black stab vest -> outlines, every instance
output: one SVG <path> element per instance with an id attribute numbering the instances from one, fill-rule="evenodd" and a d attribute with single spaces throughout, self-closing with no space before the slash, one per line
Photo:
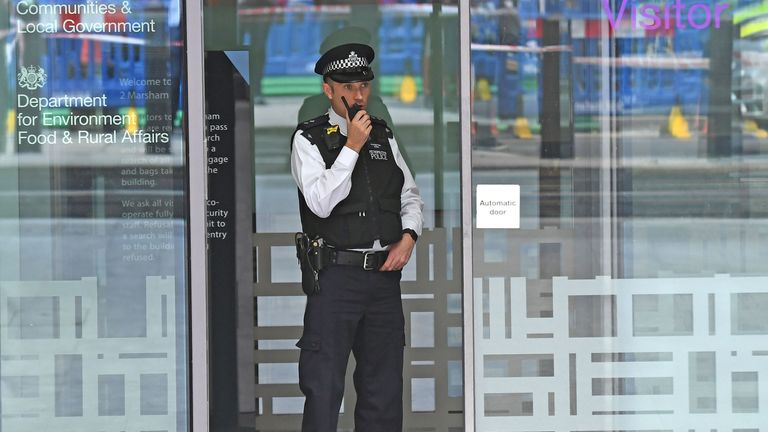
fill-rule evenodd
<path id="1" fill-rule="evenodd" d="M 371 116 L 373 126 L 370 138 L 360 152 L 351 177 L 352 186 L 348 196 L 338 203 L 327 218 L 320 218 L 309 209 L 300 190 L 299 203 L 302 228 L 305 233 L 322 237 L 328 244 L 340 248 L 370 248 L 378 238 L 383 246 L 399 241 L 402 235 L 401 210 L 401 192 L 404 182 L 403 172 L 396 164 L 388 138 L 392 138 L 392 132 L 383 120 Z M 327 170 L 332 166 L 346 142 L 346 137 L 341 134 L 338 126 L 332 126 L 329 122 L 329 116 L 327 114 L 300 124 L 297 129 L 321 152 Z"/>

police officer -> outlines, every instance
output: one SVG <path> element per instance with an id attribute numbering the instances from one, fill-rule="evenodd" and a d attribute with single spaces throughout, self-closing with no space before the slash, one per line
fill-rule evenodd
<path id="1" fill-rule="evenodd" d="M 369 432 L 402 431 L 404 320 L 400 290 L 401 269 L 407 264 L 423 224 L 422 214 L 423 202 L 413 178 L 400 153 L 392 132 L 384 121 L 370 116 L 366 111 L 373 75 L 370 65 L 374 58 L 373 48 L 365 44 L 349 43 L 330 48 L 315 64 L 315 72 L 323 76 L 322 90 L 332 106 L 327 113 L 299 125 L 292 139 L 291 169 L 298 187 L 302 227 L 307 236 L 323 238 L 325 261 L 319 275 L 319 291 L 308 296 L 304 319 L 304 332 L 297 345 L 301 350 L 299 365 L 299 385 L 306 398 L 302 432 L 336 432 L 339 409 L 343 395 L 346 369 L 350 351 L 356 358 L 354 382 L 358 397 L 355 409 L 355 430 Z"/>

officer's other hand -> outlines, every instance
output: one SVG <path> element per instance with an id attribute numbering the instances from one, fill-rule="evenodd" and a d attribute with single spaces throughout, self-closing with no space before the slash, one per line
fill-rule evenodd
<path id="1" fill-rule="evenodd" d="M 379 271 L 397 271 L 402 269 L 408 262 L 411 256 L 415 243 L 412 237 L 408 234 L 403 234 L 403 235 L 400 241 L 390 246 L 388 257 L 384 264 L 380 267 Z"/>
<path id="2" fill-rule="evenodd" d="M 360 110 L 353 119 L 347 118 L 347 131 L 348 133 L 346 146 L 359 153 L 362 148 L 368 139 L 372 130 L 371 118 L 365 110 Z"/>

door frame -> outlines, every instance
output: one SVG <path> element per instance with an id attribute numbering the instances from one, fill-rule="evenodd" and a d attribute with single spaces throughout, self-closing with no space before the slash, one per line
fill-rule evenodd
<path id="1" fill-rule="evenodd" d="M 184 2 L 186 42 L 186 72 L 187 91 L 186 95 L 188 138 L 187 142 L 189 201 L 189 247 L 188 264 L 190 293 L 189 322 L 191 336 L 190 357 L 190 389 L 191 403 L 189 415 L 191 430 L 195 432 L 209 432 L 208 349 L 208 317 L 206 209 L 207 169 L 204 104 L 203 21 L 203 0 L 189 0 Z"/>

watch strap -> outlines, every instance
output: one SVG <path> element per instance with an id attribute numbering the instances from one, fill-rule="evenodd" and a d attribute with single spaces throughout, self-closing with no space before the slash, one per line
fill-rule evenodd
<path id="1" fill-rule="evenodd" d="M 418 240 L 418 235 L 413 229 L 407 228 L 405 229 L 403 229 L 402 232 L 404 234 L 409 234 L 415 242 Z"/>

